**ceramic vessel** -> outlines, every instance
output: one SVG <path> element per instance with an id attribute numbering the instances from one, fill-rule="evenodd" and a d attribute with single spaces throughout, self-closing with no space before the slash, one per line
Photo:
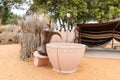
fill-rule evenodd
<path id="1" fill-rule="evenodd" d="M 77 71 L 77 67 L 80 63 L 80 61 L 83 56 L 85 52 L 85 45 L 81 44 L 73 43 L 49 43 L 46 45 L 47 51 L 47 53 L 50 61 L 53 67 L 53 70 L 61 73 L 71 73 Z"/>
<path id="2" fill-rule="evenodd" d="M 38 66 L 42 66 L 48 64 L 49 60 L 48 61 L 48 56 L 46 56 L 40 55 L 38 51 L 35 51 L 34 54 L 34 62 L 35 66 L 40 67 Z"/>

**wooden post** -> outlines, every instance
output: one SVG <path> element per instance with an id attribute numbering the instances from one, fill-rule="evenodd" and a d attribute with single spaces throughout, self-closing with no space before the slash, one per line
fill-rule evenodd
<path id="1" fill-rule="evenodd" d="M 111 48 L 114 48 L 114 39 L 113 37 L 112 42 Z"/>
<path id="2" fill-rule="evenodd" d="M 112 39 L 112 43 L 111 48 L 114 48 L 114 30 L 113 28 Z"/>

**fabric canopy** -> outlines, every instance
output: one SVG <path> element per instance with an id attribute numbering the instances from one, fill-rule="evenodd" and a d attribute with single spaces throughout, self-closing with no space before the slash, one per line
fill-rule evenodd
<path id="1" fill-rule="evenodd" d="M 92 47 L 99 46 L 111 41 L 113 38 L 117 40 L 118 41 L 120 41 L 120 20 L 118 21 L 114 21 L 102 23 L 87 24 L 77 24 L 77 28 L 76 29 L 79 36 L 78 38 L 77 36 L 78 41 L 82 43 L 88 45 L 86 46 Z"/>

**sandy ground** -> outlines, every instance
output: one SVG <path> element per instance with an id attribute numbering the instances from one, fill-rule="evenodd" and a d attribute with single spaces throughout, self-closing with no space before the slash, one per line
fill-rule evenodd
<path id="1" fill-rule="evenodd" d="M 0 45 L 0 80 L 120 80 L 120 59 L 114 59 L 96 58 L 84 57 L 81 62 L 79 66 L 78 67 L 78 71 L 74 73 L 70 74 L 64 74 L 58 73 L 53 71 L 52 68 L 51 64 L 49 64 L 45 66 L 41 67 L 37 67 L 33 64 L 33 60 L 28 62 L 24 62 L 19 59 L 19 53 L 20 45 L 16 44 L 11 44 L 13 45 Z"/>

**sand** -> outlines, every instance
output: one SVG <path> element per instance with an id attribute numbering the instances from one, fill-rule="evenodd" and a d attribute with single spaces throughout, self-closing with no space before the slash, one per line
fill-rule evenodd
<path id="1" fill-rule="evenodd" d="M 78 71 L 71 74 L 63 74 L 55 72 L 52 69 L 52 67 L 50 63 L 48 65 L 40 67 L 36 67 L 33 63 L 33 60 L 32 60 L 28 62 L 21 61 L 19 58 L 19 53 L 20 45 L 18 44 L 14 44 L 10 45 L 0 45 L 0 80 L 120 80 L 120 59 L 114 59 L 96 58 L 84 57 L 78 67 Z"/>

